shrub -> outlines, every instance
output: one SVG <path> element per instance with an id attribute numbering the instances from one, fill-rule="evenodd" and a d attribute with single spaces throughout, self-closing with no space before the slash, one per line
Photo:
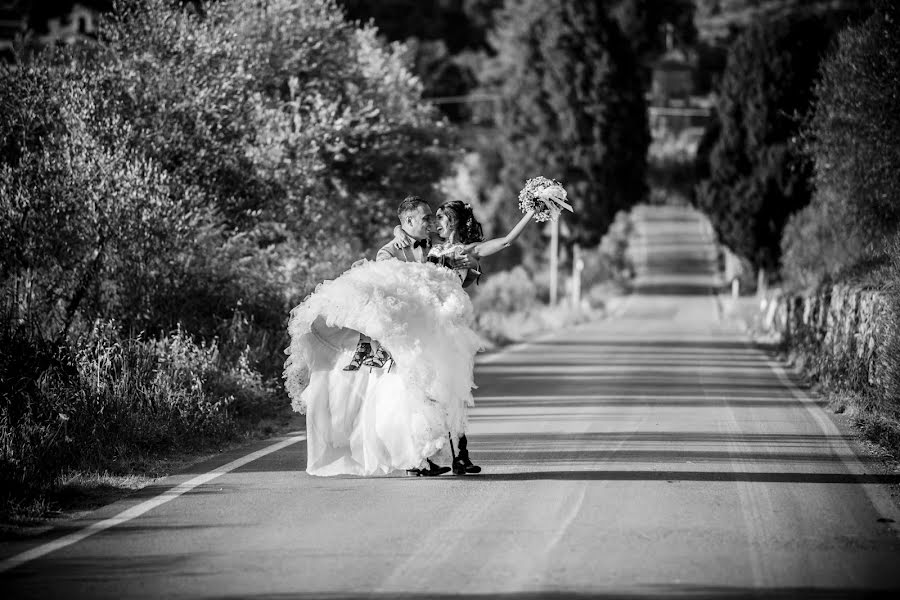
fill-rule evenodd
<path id="1" fill-rule="evenodd" d="M 887 280 L 889 282 L 885 291 L 887 311 L 886 320 L 886 326 L 881 333 L 884 337 L 880 359 L 880 365 L 883 381 L 882 387 L 883 391 L 882 401 L 893 413 L 895 423 L 900 422 L 900 236 L 895 236 L 889 247 L 890 257 Z"/>
<path id="2" fill-rule="evenodd" d="M 62 472 L 76 468 L 111 468 L 131 458 L 168 451 L 174 448 L 196 448 L 228 438 L 235 430 L 227 408 L 234 399 L 216 394 L 216 381 L 222 368 L 216 343 L 197 344 L 181 330 L 158 341 L 124 337 L 113 322 L 98 322 L 84 335 L 62 347 L 7 329 L 0 334 L 5 349 L 0 366 L 0 478 L 8 495 L 28 496 L 50 487 Z"/>
<path id="3" fill-rule="evenodd" d="M 507 271 L 502 271 L 490 274 L 485 283 L 477 287 L 473 300 L 473 305 L 476 315 L 490 312 L 509 313 L 527 310 L 535 306 L 537 299 L 537 287 L 527 272 L 523 267 L 519 266 Z"/>
<path id="4" fill-rule="evenodd" d="M 381 43 L 374 29 L 347 23 L 333 0 L 271 0 L 263 4 L 231 0 L 205 4 L 202 11 L 186 10 L 168 0 L 125 0 L 101 23 L 98 42 L 55 48 L 20 60 L 17 70 L 0 70 L 0 341 L 17 355 L 0 357 L 0 437 L 3 445 L 0 478 L 16 483 L 15 493 L 45 487 L 62 468 L 227 438 L 234 431 L 234 416 L 259 414 L 276 403 L 288 308 L 312 290 L 315 284 L 342 271 L 385 236 L 395 221 L 395 203 L 412 189 L 424 195 L 444 171 L 452 133 L 429 105 L 421 101 L 421 83 L 407 69 L 404 45 Z"/>
<path id="5" fill-rule="evenodd" d="M 782 276 L 790 287 L 802 289 L 816 287 L 839 277 L 840 272 L 845 272 L 858 261 L 863 251 L 863 246 L 857 237 L 845 235 L 849 217 L 847 205 L 830 190 L 820 190 L 809 205 L 791 217 L 785 227 L 782 242 Z"/>

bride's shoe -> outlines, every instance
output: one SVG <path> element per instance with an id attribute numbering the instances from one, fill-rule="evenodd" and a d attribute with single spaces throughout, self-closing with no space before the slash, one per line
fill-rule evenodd
<path id="1" fill-rule="evenodd" d="M 345 371 L 355 371 L 359 369 L 362 364 L 366 364 L 365 361 L 371 354 L 371 345 L 367 342 L 360 341 L 358 344 L 350 363 L 342 369 Z"/>
<path id="2" fill-rule="evenodd" d="M 384 366 L 389 360 L 393 360 L 389 352 L 386 351 L 383 346 L 380 346 L 374 353 L 368 356 L 363 360 L 362 365 L 379 368 Z"/>

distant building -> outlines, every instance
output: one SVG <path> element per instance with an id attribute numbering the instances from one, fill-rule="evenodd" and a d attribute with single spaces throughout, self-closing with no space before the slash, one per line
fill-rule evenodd
<path id="1" fill-rule="evenodd" d="M 27 32 L 28 26 L 27 15 L 25 9 L 21 7 L 24 2 L 16 1 L 6 1 L 0 0 L 0 61 L 6 62 L 10 62 L 13 57 L 14 40 L 19 36 L 23 35 Z"/>
<path id="2" fill-rule="evenodd" d="M 37 29 L 39 41 L 43 44 L 71 44 L 81 40 L 94 38 L 97 28 L 98 10 L 77 2 L 72 4 L 68 12 L 51 17 L 46 21 L 44 34 Z"/>
<path id="3" fill-rule="evenodd" d="M 16 38 L 31 35 L 30 42 L 39 46 L 53 44 L 71 44 L 82 40 L 95 39 L 99 14 L 111 8 L 111 0 L 82 0 L 78 1 L 54 0 L 0 0 L 0 60 L 10 62 L 13 57 L 13 49 Z"/>
<path id="4" fill-rule="evenodd" d="M 673 40 L 673 28 L 667 25 L 666 45 L 668 50 L 652 65 L 650 90 L 647 94 L 647 99 L 651 137 L 656 141 L 676 139 L 680 140 L 678 145 L 687 148 L 689 152 L 694 152 L 708 120 L 713 101 L 710 96 L 696 96 L 697 62 L 695 57 L 680 49 L 675 47 Z"/>
<path id="5" fill-rule="evenodd" d="M 676 156 L 681 160 L 695 155 L 710 116 L 713 103 L 712 96 L 697 96 L 697 58 L 676 47 L 673 42 L 672 27 L 668 25 L 666 37 L 666 52 L 651 66 L 650 89 L 647 93 L 647 106 L 651 140 L 650 156 L 660 159 Z"/>

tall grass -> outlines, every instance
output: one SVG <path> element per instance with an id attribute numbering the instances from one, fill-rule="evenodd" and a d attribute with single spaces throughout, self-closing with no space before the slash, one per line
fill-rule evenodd
<path id="1" fill-rule="evenodd" d="M 182 330 L 152 340 L 141 335 L 124 335 L 115 322 L 96 322 L 89 330 L 67 342 L 52 344 L 22 327 L 0 330 L 0 343 L 5 350 L 0 356 L 0 486 L 4 508 L 39 499 L 52 490 L 59 478 L 70 471 L 117 471 L 132 461 L 182 450 L 197 450 L 236 438 L 240 416 L 259 417 L 266 406 L 270 412 L 280 404 L 277 388 L 252 365 L 249 345 L 241 349 L 220 345 L 218 341 L 198 342 Z"/>

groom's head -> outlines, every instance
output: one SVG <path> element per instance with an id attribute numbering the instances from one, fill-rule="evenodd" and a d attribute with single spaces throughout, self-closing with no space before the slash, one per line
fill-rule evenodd
<path id="1" fill-rule="evenodd" d="M 401 227 L 407 234 L 417 239 L 428 238 L 433 218 L 432 210 L 428 204 L 418 196 L 409 196 L 402 201 L 398 208 L 398 216 Z"/>

